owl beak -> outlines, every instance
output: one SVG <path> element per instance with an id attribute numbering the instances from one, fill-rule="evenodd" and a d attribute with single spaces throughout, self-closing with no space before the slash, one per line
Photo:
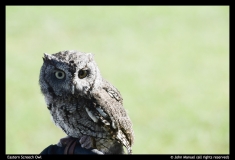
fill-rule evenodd
<path id="1" fill-rule="evenodd" d="M 77 84 L 75 79 L 73 79 L 72 82 L 72 89 L 71 87 L 72 90 L 71 91 L 73 95 L 75 92 L 75 90 L 77 86 L 76 87 Z"/>
<path id="2" fill-rule="evenodd" d="M 75 86 L 75 84 L 72 84 L 72 94 L 74 94 Z"/>

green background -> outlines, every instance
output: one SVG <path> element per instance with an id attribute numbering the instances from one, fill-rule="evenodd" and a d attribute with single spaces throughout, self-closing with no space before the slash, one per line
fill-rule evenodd
<path id="1" fill-rule="evenodd" d="M 39 73 L 44 52 L 51 54 L 63 50 L 75 50 L 93 53 L 103 77 L 120 90 L 124 100 L 124 105 L 132 121 L 135 134 L 135 141 L 133 148 L 133 154 L 229 154 L 229 6 L 6 6 L 6 148 L 6 154 L 37 154 L 51 144 L 55 144 L 65 135 L 62 130 L 56 127 L 52 121 L 39 88 Z"/>

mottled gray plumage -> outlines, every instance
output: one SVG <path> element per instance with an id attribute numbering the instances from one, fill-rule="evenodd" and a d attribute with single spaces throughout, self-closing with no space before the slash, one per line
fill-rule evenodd
<path id="1" fill-rule="evenodd" d="M 70 137 L 79 138 L 83 147 L 94 147 L 106 154 L 121 154 L 125 153 L 123 147 L 124 145 L 127 149 L 128 153 L 132 153 L 131 147 L 134 141 L 134 134 L 131 121 L 124 108 L 123 107 L 123 100 L 120 93 L 117 89 L 104 79 L 103 79 L 91 53 L 84 53 L 71 50 L 72 51 L 63 51 L 50 55 L 45 53 L 43 59 L 44 62 L 41 68 L 39 83 L 48 108 L 56 125 L 59 127 Z"/>

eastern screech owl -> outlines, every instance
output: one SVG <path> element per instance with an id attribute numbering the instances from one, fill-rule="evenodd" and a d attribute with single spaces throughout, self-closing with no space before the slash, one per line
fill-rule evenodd
<path id="1" fill-rule="evenodd" d="M 86 53 L 70 50 L 63 51 L 50 55 L 45 53 L 43 59 L 44 62 L 41 68 L 39 83 L 48 108 L 55 124 L 63 130 L 68 136 L 80 139 L 81 146 L 90 148 L 91 147 L 96 148 L 105 154 L 125 154 L 123 147 L 124 145 L 127 149 L 128 153 L 132 153 L 131 147 L 134 141 L 134 134 L 131 121 L 124 108 L 123 107 L 123 100 L 119 91 L 112 85 L 104 79 L 103 79 L 91 53 Z M 86 140 L 90 141 L 88 146 Z"/>

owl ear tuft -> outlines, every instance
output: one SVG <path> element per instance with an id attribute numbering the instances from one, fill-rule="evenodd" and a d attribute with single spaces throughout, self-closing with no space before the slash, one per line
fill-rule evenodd
<path id="1" fill-rule="evenodd" d="M 47 59 L 47 53 L 44 53 L 44 57 L 42 57 L 43 61 L 45 62 Z"/>
<path id="2" fill-rule="evenodd" d="M 53 59 L 53 55 L 50 55 L 46 53 L 44 53 L 44 57 L 42 57 L 43 61 L 44 62 L 48 62 L 52 60 Z"/>
<path id="3" fill-rule="evenodd" d="M 94 59 L 94 55 L 91 53 L 87 53 L 87 55 L 89 59 L 89 61 L 92 61 Z"/>
<path id="4" fill-rule="evenodd" d="M 46 53 L 44 53 L 43 61 L 46 62 L 44 61 L 51 60 L 52 59 L 52 55 L 50 55 Z"/>

